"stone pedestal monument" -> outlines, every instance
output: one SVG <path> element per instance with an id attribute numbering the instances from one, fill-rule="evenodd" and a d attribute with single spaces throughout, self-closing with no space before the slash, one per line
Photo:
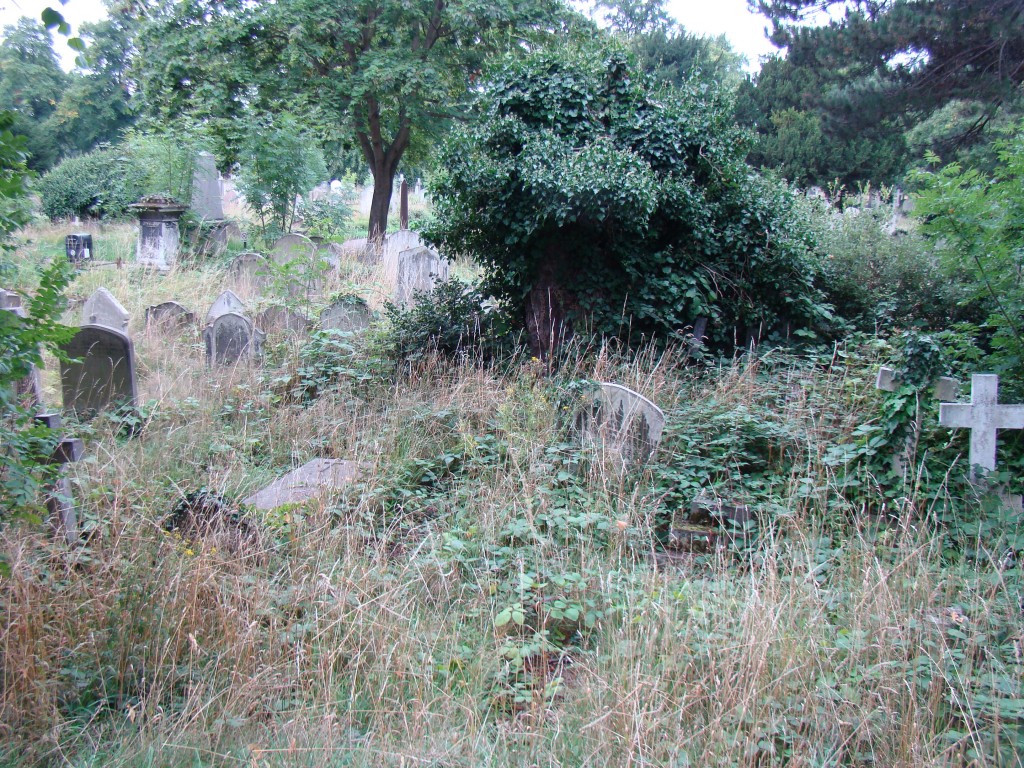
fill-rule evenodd
<path id="1" fill-rule="evenodd" d="M 142 265 L 168 271 L 176 262 L 179 248 L 179 220 L 186 207 L 172 198 L 154 195 L 142 198 L 139 202 L 130 206 L 139 216 L 140 225 L 137 243 L 137 262 Z"/>

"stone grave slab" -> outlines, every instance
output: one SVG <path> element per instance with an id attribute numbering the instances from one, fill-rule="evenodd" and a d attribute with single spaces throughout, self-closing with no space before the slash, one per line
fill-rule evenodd
<path id="1" fill-rule="evenodd" d="M 167 330 L 178 329 L 193 324 L 195 320 L 195 314 L 176 301 L 168 301 L 147 307 L 145 311 L 145 321 L 147 329 L 154 329 Z"/>
<path id="2" fill-rule="evenodd" d="M 229 312 L 216 317 L 204 330 L 203 335 L 206 348 L 207 362 L 208 366 L 232 365 L 242 360 L 257 358 L 262 354 L 262 345 L 265 338 L 263 331 L 257 329 L 249 318 L 237 313 Z"/>
<path id="3" fill-rule="evenodd" d="M 289 504 L 298 504 L 309 500 L 327 496 L 355 480 L 361 474 L 358 462 L 334 459 L 315 459 L 278 479 L 263 489 L 243 500 L 243 504 L 253 506 L 261 510 L 271 510 Z"/>
<path id="4" fill-rule="evenodd" d="M 256 324 L 262 330 L 268 333 L 283 333 L 295 335 L 304 333 L 309 328 L 309 322 L 305 316 L 288 308 L 279 306 L 272 306 L 263 310 L 256 318 Z"/>
<path id="5" fill-rule="evenodd" d="M 232 290 L 226 290 L 217 298 L 211 306 L 206 316 L 205 322 L 208 324 L 212 323 L 217 317 L 229 313 L 233 313 L 241 315 L 245 314 L 246 308 L 244 304 L 238 296 Z"/>
<path id="6" fill-rule="evenodd" d="M 133 345 L 128 336 L 118 330 L 99 325 L 84 325 L 62 349 L 71 360 L 60 362 L 64 408 L 77 414 L 80 419 L 88 419 L 105 410 L 123 404 L 135 405 L 137 401 L 136 370 Z"/>
<path id="7" fill-rule="evenodd" d="M 364 301 L 353 299 L 342 299 L 333 303 L 323 310 L 320 315 L 320 325 L 323 330 L 335 330 L 347 332 L 357 332 L 369 327 L 372 317 L 369 309 Z"/>
<path id="8" fill-rule="evenodd" d="M 399 253 L 398 257 L 395 281 L 394 298 L 396 305 L 403 307 L 411 305 L 417 293 L 431 293 L 436 282 L 447 280 L 449 275 L 449 264 L 437 252 L 424 246 L 419 246 Z"/>
<path id="9" fill-rule="evenodd" d="M 99 325 L 123 332 L 127 332 L 130 316 L 127 311 L 106 287 L 100 287 L 87 299 L 82 309 L 82 325 Z"/>
<path id="10" fill-rule="evenodd" d="M 599 391 L 595 394 L 590 407 L 577 414 L 577 426 L 585 439 L 602 444 L 605 449 L 619 456 L 624 466 L 641 465 L 650 459 L 659 445 L 665 424 L 665 416 L 662 410 L 646 397 L 626 387 L 613 383 L 601 383 Z"/>

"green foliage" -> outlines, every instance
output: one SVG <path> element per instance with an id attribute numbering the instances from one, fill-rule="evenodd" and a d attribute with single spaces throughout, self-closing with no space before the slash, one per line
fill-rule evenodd
<path id="1" fill-rule="evenodd" d="M 433 354 L 474 359 L 490 360 L 512 349 L 511 320 L 479 288 L 456 279 L 436 283 L 433 291 L 428 294 L 417 294 L 411 307 L 405 310 L 388 302 L 383 313 L 389 325 L 379 339 L 384 355 L 397 362 L 411 362 Z"/>
<path id="2" fill-rule="evenodd" d="M 344 198 L 333 195 L 325 199 L 305 201 L 298 207 L 298 215 L 310 235 L 321 237 L 329 241 L 343 239 L 347 232 L 353 212 L 352 208 Z"/>
<path id="3" fill-rule="evenodd" d="M 43 213 L 51 219 L 74 217 L 117 218 L 127 214 L 129 205 L 137 201 L 146 191 L 146 176 L 133 156 L 127 152 L 125 147 L 97 149 L 87 154 L 65 160 L 40 179 L 39 184 Z"/>
<path id="4" fill-rule="evenodd" d="M 196 155 L 206 146 L 207 140 L 201 129 L 186 122 L 177 122 L 153 127 L 146 131 L 134 130 L 127 133 L 124 144 L 126 154 L 130 157 L 144 176 L 143 195 L 158 195 L 175 199 L 186 205 L 191 202 Z"/>
<path id="5" fill-rule="evenodd" d="M 1004 375 L 1006 397 L 1024 396 L 1024 331 L 1024 280 L 1022 276 L 1020 255 L 1024 246 L 1024 236 L 1020 223 L 1024 213 L 1024 194 L 1020 191 L 1024 176 L 1024 134 L 1019 131 L 995 143 L 999 164 L 993 173 L 989 174 L 956 163 L 930 171 L 919 172 L 914 177 L 921 189 L 917 210 L 922 217 L 921 230 L 933 243 L 945 270 L 951 278 L 965 280 L 971 287 L 971 299 L 985 309 L 985 325 L 992 334 L 986 343 L 990 351 L 988 362 L 991 369 Z M 939 159 L 933 155 L 930 160 L 937 164 Z"/>
<path id="6" fill-rule="evenodd" d="M 322 153 L 296 119 L 288 114 L 274 119 L 254 122 L 248 128 L 239 153 L 238 189 L 245 197 L 249 206 L 259 217 L 264 239 L 270 241 L 272 232 L 285 233 L 290 232 L 295 216 L 296 197 L 307 192 L 326 177 L 326 169 Z"/>
<path id="7" fill-rule="evenodd" d="M 743 161 L 743 134 L 731 124 L 725 101 L 712 89 L 688 87 L 676 92 L 657 92 L 617 54 L 565 50 L 536 52 L 520 62 L 507 62 L 488 81 L 477 105 L 480 122 L 456 132 L 445 148 L 433 186 L 436 219 L 426 236 L 452 252 L 474 256 L 486 269 L 486 288 L 522 315 L 529 326 L 541 316 L 592 324 L 597 332 L 663 338 L 692 324 L 698 316 L 710 316 L 712 339 L 723 345 L 748 328 L 769 329 L 786 321 L 803 328 L 822 323 L 828 315 L 814 287 L 809 234 L 788 189 L 755 173 Z M 532 345 L 549 336 L 546 330 L 530 326 Z"/>

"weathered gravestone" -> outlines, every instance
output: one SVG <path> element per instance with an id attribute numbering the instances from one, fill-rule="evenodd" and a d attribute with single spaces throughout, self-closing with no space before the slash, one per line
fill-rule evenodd
<path id="1" fill-rule="evenodd" d="M 224 314 L 233 313 L 244 315 L 246 310 L 245 305 L 234 292 L 230 290 L 226 290 L 215 300 L 208 311 L 205 321 L 208 324 L 212 323 L 216 318 Z"/>
<path id="2" fill-rule="evenodd" d="M 237 255 L 232 261 L 227 270 L 228 277 L 236 284 L 255 289 L 263 288 L 269 281 L 271 276 L 270 262 L 267 258 L 257 252 L 244 252 Z"/>
<path id="3" fill-rule="evenodd" d="M 355 259 L 365 263 L 371 263 L 376 261 L 376 255 L 370 246 L 368 238 L 352 238 L 341 244 L 328 244 L 328 259 L 332 266 L 337 269 L 343 260 Z"/>
<path id="4" fill-rule="evenodd" d="M 449 264 L 437 252 L 423 245 L 415 248 L 401 252 L 398 257 L 395 282 L 394 299 L 396 306 L 405 307 L 411 305 L 416 294 L 421 293 L 428 294 L 432 292 L 436 282 L 447 280 L 449 275 Z"/>
<path id="5" fill-rule="evenodd" d="M 249 318 L 233 312 L 218 315 L 204 330 L 203 335 L 206 348 L 207 364 L 211 366 L 230 365 L 244 359 L 258 358 L 262 353 L 262 345 L 265 338 L 263 331 L 257 329 Z"/>
<path id="6" fill-rule="evenodd" d="M 81 321 L 82 325 L 98 325 L 124 332 L 128 329 L 130 315 L 109 290 L 104 287 L 100 287 L 87 299 L 82 309 Z"/>
<path id="7" fill-rule="evenodd" d="M 308 328 L 309 322 L 305 316 L 288 308 L 279 306 L 270 306 L 262 311 L 256 318 L 257 326 L 265 332 L 280 332 L 293 335 L 304 333 Z"/>
<path id="8" fill-rule="evenodd" d="M 347 332 L 354 332 L 363 330 L 370 325 L 371 313 L 364 300 L 354 297 L 345 297 L 334 302 L 322 311 L 320 315 L 320 325 L 323 330 L 335 330 Z"/>
<path id="9" fill-rule="evenodd" d="M 403 229 L 387 235 L 382 245 L 381 252 L 381 259 L 385 266 L 386 271 L 390 273 L 393 269 L 397 269 L 398 258 L 402 252 L 421 247 L 423 244 L 418 233 L 407 229 Z"/>
<path id="10" fill-rule="evenodd" d="M 172 199 L 159 196 L 149 196 L 128 207 L 136 211 L 140 224 L 137 246 L 137 262 L 141 265 L 152 267 L 161 270 L 168 270 L 176 263 L 180 243 L 179 220 L 186 207 Z"/>
<path id="11" fill-rule="evenodd" d="M 967 428 L 971 430 L 969 456 L 972 480 L 977 480 L 976 466 L 989 473 L 996 469 L 996 440 L 998 429 L 1024 429 L 1024 405 L 1002 405 L 998 403 L 998 376 L 989 374 L 973 374 L 971 384 L 971 404 L 940 403 L 939 423 L 944 426 L 956 428 Z"/>
<path id="12" fill-rule="evenodd" d="M 893 457 L 891 466 L 894 473 L 898 475 L 905 474 L 914 457 L 922 425 L 922 414 L 919 406 L 915 412 L 915 420 L 909 425 L 903 449 Z M 933 397 L 941 402 L 950 401 L 955 399 L 960 382 L 952 377 L 937 377 L 931 384 Z M 879 369 L 876 379 L 876 388 L 883 391 L 894 392 L 900 388 L 900 382 L 896 372 L 892 369 L 884 366 Z"/>
<path id="13" fill-rule="evenodd" d="M 333 459 L 316 459 L 276 480 L 265 488 L 243 500 L 243 504 L 253 506 L 261 510 L 271 510 L 289 504 L 298 504 L 312 499 L 323 498 L 329 495 L 355 480 L 359 474 L 359 466 L 357 462 Z"/>
<path id="14" fill-rule="evenodd" d="M 221 184 L 215 158 L 210 152 L 201 152 L 196 155 L 193 177 L 193 187 L 190 208 L 200 220 L 209 221 L 218 221 L 224 219 Z"/>
<path id="15" fill-rule="evenodd" d="M 48 460 L 50 464 L 59 465 L 57 477 L 51 486 L 46 490 L 46 505 L 57 533 L 62 534 L 68 544 L 75 544 L 78 540 L 78 525 L 71 483 L 65 472 L 66 465 L 80 460 L 84 449 L 83 441 L 79 438 L 65 438 L 60 439 Z M 59 431 L 63 422 L 59 413 L 40 413 L 35 418 L 38 423 L 54 431 Z"/>
<path id="16" fill-rule="evenodd" d="M 167 330 L 176 329 L 193 324 L 195 320 L 195 315 L 179 303 L 172 301 L 169 301 L 147 307 L 145 311 L 145 324 L 147 329 L 154 329 Z"/>
<path id="17" fill-rule="evenodd" d="M 5 290 L 0 290 L 0 309 L 8 309 L 8 310 L 21 308 L 23 304 L 22 297 L 18 293 L 4 289 Z"/>
<path id="18" fill-rule="evenodd" d="M 68 359 L 60 362 L 64 409 L 76 413 L 80 419 L 87 419 L 106 409 L 120 405 L 137 405 L 136 373 L 133 344 L 127 335 L 116 329 L 98 325 L 84 325 L 62 349 Z"/>
<path id="19" fill-rule="evenodd" d="M 623 466 L 640 465 L 649 460 L 658 447 L 665 424 L 665 416 L 662 410 L 649 399 L 630 389 L 614 383 L 602 383 L 588 406 L 577 414 L 577 427 L 586 440 L 600 443 L 605 449 L 619 458 Z"/>
<path id="20" fill-rule="evenodd" d="M 290 292 L 294 294 L 298 292 L 312 293 L 318 290 L 321 267 L 317 252 L 317 245 L 306 236 L 297 234 L 287 234 L 276 240 L 271 253 L 271 257 L 275 263 L 282 267 L 286 266 L 292 272 Z"/>

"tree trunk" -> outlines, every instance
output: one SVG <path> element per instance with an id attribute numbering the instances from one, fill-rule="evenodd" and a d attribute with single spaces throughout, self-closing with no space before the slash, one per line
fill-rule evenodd
<path id="1" fill-rule="evenodd" d="M 573 335 L 570 313 L 579 311 L 579 304 L 572 292 L 564 286 L 563 276 L 570 260 L 555 244 L 546 248 L 546 258 L 539 267 L 536 277 L 527 297 L 525 318 L 531 352 L 542 360 L 546 358 Z"/>
<path id="2" fill-rule="evenodd" d="M 371 243 L 381 243 L 387 230 L 388 216 L 393 187 L 394 169 L 389 172 L 384 169 L 379 169 L 373 169 L 374 183 L 369 215 L 368 238 Z"/>

